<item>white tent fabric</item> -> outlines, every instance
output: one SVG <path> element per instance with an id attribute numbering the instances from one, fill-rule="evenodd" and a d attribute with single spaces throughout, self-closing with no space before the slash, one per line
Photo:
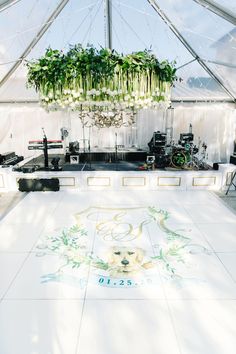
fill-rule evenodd
<path id="1" fill-rule="evenodd" d="M 175 60 L 177 68 L 182 68 L 176 72 L 184 81 L 176 83 L 172 93 L 172 99 L 201 99 L 210 98 L 214 100 L 231 99 L 236 96 L 236 66 L 235 62 L 236 30 L 234 25 L 192 0 L 128 0 L 124 2 L 120 0 L 112 0 L 112 18 L 113 48 L 120 52 L 130 52 L 150 47 L 159 59 Z M 24 51 L 37 36 L 41 28 L 47 23 L 48 19 L 62 1 L 56 0 L 33 1 L 29 0 L 21 0 L 0 13 L 0 101 L 14 101 L 18 100 L 17 91 L 20 96 L 19 100 L 37 99 L 38 95 L 25 89 L 26 78 L 25 61 L 41 56 L 49 46 L 55 48 L 66 50 L 75 43 L 92 44 L 97 47 L 105 45 L 104 38 L 104 12 L 102 0 L 83 0 L 79 1 L 69 0 L 65 6 L 54 20 L 50 20 L 49 27 L 40 40 L 31 48 L 30 52 L 26 57 L 22 58 Z M 7 73 L 18 60 L 22 61 L 19 69 L 14 72 L 2 86 L 1 81 Z M 187 49 L 173 31 L 173 26 L 193 50 L 195 55 Z M 171 22 L 167 25 L 150 4 L 157 4 L 164 16 Z M 211 70 L 212 75 L 200 66 L 202 62 Z M 221 6 L 228 6 L 227 0 L 222 0 Z M 218 79 L 229 92 L 225 91 L 219 83 Z M 187 63 L 194 61 L 191 65 Z"/>
<path id="2" fill-rule="evenodd" d="M 233 142 L 235 138 L 236 116 L 235 106 L 236 88 L 236 27 L 232 22 L 213 12 L 206 6 L 202 6 L 203 1 L 187 0 L 112 0 L 112 45 L 115 50 L 125 53 L 150 48 L 160 60 L 166 59 L 176 61 L 177 73 L 182 82 L 176 82 L 172 90 L 172 104 L 175 108 L 174 137 L 177 141 L 180 132 L 187 132 L 189 124 L 193 124 L 195 139 L 199 137 L 207 143 L 209 160 L 228 161 L 233 149 Z M 29 155 L 27 148 L 28 140 L 42 137 L 41 127 L 44 127 L 49 138 L 60 138 L 60 128 L 64 126 L 71 128 L 71 140 L 83 140 L 82 127 L 76 113 L 55 112 L 47 113 L 38 105 L 38 94 L 32 89 L 26 88 L 26 72 L 25 61 L 40 57 L 48 47 L 66 51 L 73 44 L 80 43 L 85 46 L 89 43 L 96 47 L 105 46 L 104 33 L 104 17 L 103 0 L 71 0 L 67 1 L 53 0 L 21 0 L 19 1 L 0 1 L 0 49 L 0 137 L 1 151 L 14 150 L 19 154 Z M 123 128 L 118 131 L 118 145 L 135 146 L 145 149 L 153 131 L 163 128 L 163 112 L 143 111 L 139 113 L 136 126 L 132 128 Z M 94 127 L 91 131 L 92 146 L 114 148 L 115 129 L 95 130 Z M 210 2 L 230 10 L 231 19 L 236 19 L 236 6 L 229 0 L 216 0 Z M 55 18 L 51 16 L 63 2 L 64 6 Z M 48 26 L 46 31 L 37 41 L 38 35 L 44 26 Z M 8 78 L 8 73 L 17 63 L 17 67 Z M 28 47 L 27 55 L 23 55 Z M 86 139 L 89 131 L 85 131 Z M 160 9 L 159 13 L 155 9 Z"/>
<path id="3" fill-rule="evenodd" d="M 61 139 L 61 134 L 60 129 L 65 126 L 70 132 L 69 137 L 70 141 L 78 140 L 83 150 L 83 138 L 88 139 L 90 133 L 91 143 L 91 148 L 108 148 L 113 151 L 115 148 L 115 133 L 117 133 L 117 141 L 118 145 L 128 147 L 135 146 L 139 148 L 148 149 L 147 144 L 150 140 L 152 136 L 152 132 L 159 130 L 163 131 L 165 124 L 162 111 L 156 111 L 144 110 L 139 113 L 137 119 L 137 124 L 132 127 L 125 127 L 118 129 L 113 129 L 109 128 L 103 129 L 92 128 L 90 132 L 88 128 L 83 132 L 81 122 L 76 113 L 51 112 L 50 115 L 36 104 L 28 104 L 0 105 L 1 126 L 3 127 L 0 132 L 0 145 L 2 151 L 16 151 L 17 155 L 22 155 L 26 158 L 32 155 L 32 151 L 27 150 L 29 140 L 42 138 L 42 128 L 43 126 L 49 139 Z M 195 144 L 198 145 L 198 137 L 208 145 L 208 159 L 211 161 L 227 162 L 233 150 L 233 143 L 236 132 L 236 112 L 232 104 L 223 104 L 219 103 L 211 104 L 185 104 L 183 103 L 174 108 L 174 115 L 173 138 L 177 143 L 180 133 L 189 131 L 189 124 L 192 123 L 195 140 Z M 87 139 L 85 146 L 87 150 Z"/>

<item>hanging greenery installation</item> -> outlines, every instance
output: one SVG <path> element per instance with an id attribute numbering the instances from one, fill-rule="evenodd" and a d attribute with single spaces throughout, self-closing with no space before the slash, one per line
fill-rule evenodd
<path id="1" fill-rule="evenodd" d="M 67 109 L 71 110 L 108 112 L 121 111 L 136 111 L 140 109 L 149 107 L 156 108 L 167 108 L 169 105 L 171 87 L 176 79 L 176 70 L 175 65 L 167 60 L 160 62 L 151 51 L 147 50 L 141 51 L 126 55 L 120 54 L 113 50 L 102 48 L 98 50 L 91 46 L 84 48 L 80 45 L 74 45 L 67 53 L 57 50 L 47 49 L 45 55 L 38 59 L 27 62 L 28 74 L 27 87 L 33 87 L 39 92 L 42 105 L 48 110 L 60 110 Z"/>

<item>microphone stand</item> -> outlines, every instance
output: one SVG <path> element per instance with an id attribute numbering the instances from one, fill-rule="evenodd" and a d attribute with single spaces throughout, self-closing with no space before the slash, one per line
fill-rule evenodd
<path id="1" fill-rule="evenodd" d="M 90 138 L 90 132 L 91 128 L 89 125 L 89 134 L 88 145 L 89 159 L 89 167 L 91 171 L 91 153 Z"/>
<path id="2" fill-rule="evenodd" d="M 47 138 L 45 133 L 44 128 L 42 128 L 44 136 L 43 141 L 43 145 L 44 145 L 43 149 L 44 153 L 44 169 L 47 170 L 48 170 L 49 166 L 48 155 L 48 149 Z"/>
<path id="3" fill-rule="evenodd" d="M 115 134 L 115 159 L 116 171 L 118 167 L 117 165 L 118 161 L 118 157 L 117 144 L 117 131 Z"/>

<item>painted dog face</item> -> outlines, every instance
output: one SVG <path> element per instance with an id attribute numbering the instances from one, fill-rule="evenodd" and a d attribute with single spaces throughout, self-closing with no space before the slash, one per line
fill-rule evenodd
<path id="1" fill-rule="evenodd" d="M 109 266 L 110 275 L 115 276 L 128 276 L 137 272 L 141 269 L 144 256 L 144 252 L 143 250 L 139 248 L 127 247 L 120 247 L 116 246 L 111 248 L 108 262 Z"/>

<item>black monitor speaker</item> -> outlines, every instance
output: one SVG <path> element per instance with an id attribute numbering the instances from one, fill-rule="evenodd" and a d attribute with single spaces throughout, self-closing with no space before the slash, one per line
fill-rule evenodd
<path id="1" fill-rule="evenodd" d="M 32 179 L 22 178 L 18 180 L 19 187 L 19 191 L 23 192 L 40 191 L 59 191 L 60 187 L 59 180 L 58 178 L 42 179 Z"/>

